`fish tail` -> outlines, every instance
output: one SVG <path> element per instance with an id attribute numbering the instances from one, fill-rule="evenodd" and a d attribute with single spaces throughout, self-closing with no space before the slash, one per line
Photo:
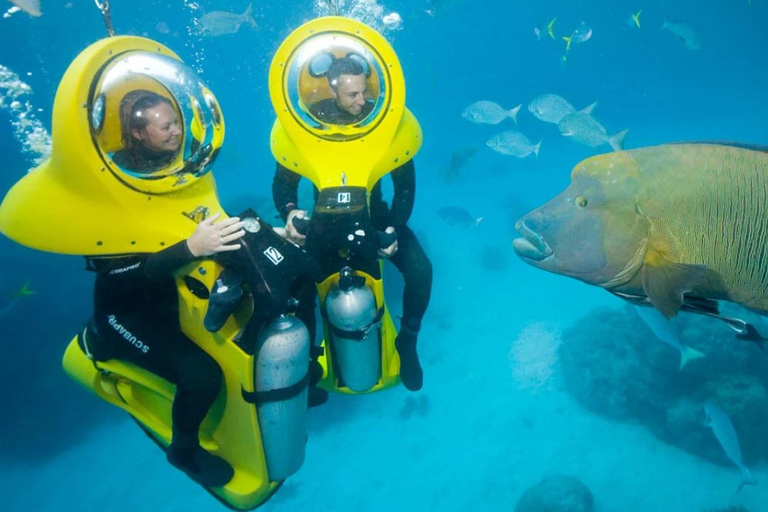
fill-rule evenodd
<path id="1" fill-rule="evenodd" d="M 562 39 L 566 41 L 566 51 L 567 53 L 570 49 L 571 44 L 573 36 L 563 36 Z"/>
<path id="2" fill-rule="evenodd" d="M 517 123 L 517 115 L 522 105 L 518 105 L 518 106 L 510 110 L 508 114 L 511 119 L 516 123 Z"/>
<path id="3" fill-rule="evenodd" d="M 589 115 L 591 115 L 594 110 L 598 104 L 598 102 L 594 102 L 580 111 L 583 113 Z"/>
<path id="4" fill-rule="evenodd" d="M 543 140 L 540 140 L 533 148 L 533 152 L 536 158 L 537 159 L 538 159 L 539 153 L 540 148 Z"/>
<path id="5" fill-rule="evenodd" d="M 616 151 L 621 151 L 624 141 L 629 130 L 628 129 L 620 132 L 614 135 L 607 140 L 608 144 Z"/>
<path id="6" fill-rule="evenodd" d="M 683 369 L 689 361 L 696 359 L 704 358 L 705 354 L 687 346 L 683 346 L 680 351 L 681 355 L 679 371 Z"/>
<path id="7" fill-rule="evenodd" d="M 745 486 L 750 485 L 757 485 L 757 482 L 747 467 L 743 465 L 739 468 L 741 472 L 742 480 L 739 485 L 736 492 L 739 493 Z"/>
<path id="8" fill-rule="evenodd" d="M 554 17 L 548 24 L 547 27 L 547 31 L 549 35 L 553 40 L 556 39 L 555 36 L 553 28 L 556 20 L 558 18 Z"/>
<path id="9" fill-rule="evenodd" d="M 252 26 L 253 28 L 258 29 L 259 27 L 253 16 L 252 2 L 251 4 L 250 2 L 246 10 L 242 15 L 245 20 L 245 22 Z"/>
<path id="10" fill-rule="evenodd" d="M 479 226 L 482 222 L 484 219 L 484 217 L 479 217 L 474 220 L 475 224 L 475 226 Z"/>
<path id="11" fill-rule="evenodd" d="M 640 16 L 642 12 L 642 9 L 637 12 L 637 13 L 633 15 L 633 19 L 638 28 L 642 27 L 641 26 L 640 21 Z"/>

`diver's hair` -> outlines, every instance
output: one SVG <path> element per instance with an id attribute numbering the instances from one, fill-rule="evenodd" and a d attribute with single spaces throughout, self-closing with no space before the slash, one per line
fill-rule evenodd
<path id="1" fill-rule="evenodd" d="M 130 92 L 125 95 L 121 101 L 120 106 L 120 110 L 121 134 L 124 147 L 130 150 L 134 149 L 138 141 L 132 134 L 133 130 L 141 130 L 147 127 L 149 123 L 149 119 L 141 114 L 143 110 L 155 107 L 162 103 L 164 103 L 172 107 L 171 101 L 169 99 L 151 91 L 138 89 Z"/>
<path id="2" fill-rule="evenodd" d="M 361 63 L 354 59 L 346 55 L 345 57 L 334 60 L 330 65 L 326 73 L 329 84 L 334 90 L 338 89 L 337 79 L 342 75 L 358 75 L 365 74 L 365 71 Z"/>

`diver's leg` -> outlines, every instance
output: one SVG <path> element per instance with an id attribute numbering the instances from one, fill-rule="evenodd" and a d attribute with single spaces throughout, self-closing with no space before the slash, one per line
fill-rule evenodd
<path id="1" fill-rule="evenodd" d="M 215 360 L 173 326 L 155 326 L 156 330 L 148 330 L 145 325 L 145 319 L 128 316 L 93 317 L 100 338 L 106 338 L 111 358 L 130 362 L 174 384 L 177 388 L 172 407 L 172 441 L 167 453 L 169 461 L 175 466 L 185 471 L 192 478 L 208 488 L 224 485 L 232 478 L 233 470 L 225 461 L 206 452 L 199 446 L 199 428 L 210 407 L 217 397 L 221 386 L 222 372 Z"/>
<path id="2" fill-rule="evenodd" d="M 401 362 L 400 374 L 402 382 L 407 389 L 414 391 L 421 389 L 423 382 L 423 372 L 418 357 L 416 348 L 417 340 L 423 318 L 430 300 L 432 281 L 432 266 L 430 261 L 415 235 L 407 226 L 401 226 L 397 228 L 398 240 L 398 251 L 389 259 L 402 274 L 404 280 L 403 303 L 403 312 L 400 330 L 395 343 Z"/>
<path id="3" fill-rule="evenodd" d="M 208 354 L 181 333 L 164 336 L 162 343 L 167 368 L 165 372 L 177 388 L 172 407 L 172 440 L 167 452 L 169 462 L 186 473 L 193 479 L 205 487 L 218 487 L 224 485 L 232 478 L 234 471 L 226 461 L 207 452 L 199 445 L 199 429 L 206 415 L 219 393 L 222 382 L 222 372 L 217 362 Z"/>
<path id="4" fill-rule="evenodd" d="M 316 386 L 322 377 L 323 369 L 317 358 L 322 354 L 322 348 L 316 345 L 316 306 L 317 290 L 314 282 L 310 279 L 295 282 L 295 291 L 292 295 L 298 300 L 298 306 L 296 312 L 296 317 L 304 323 L 309 332 L 310 344 L 310 386 L 308 392 L 308 406 L 313 407 L 321 405 L 327 401 L 328 397 L 328 392 Z"/>

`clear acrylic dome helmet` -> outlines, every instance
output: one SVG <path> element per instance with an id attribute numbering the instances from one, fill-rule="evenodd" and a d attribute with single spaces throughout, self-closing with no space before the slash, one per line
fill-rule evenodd
<path id="1" fill-rule="evenodd" d="M 305 128 L 321 138 L 329 140 L 351 140 L 362 137 L 374 129 L 387 112 L 386 107 L 390 100 L 389 87 L 390 80 L 384 70 L 383 62 L 374 49 L 364 41 L 342 34 L 320 34 L 300 44 L 287 63 L 288 68 L 284 88 L 286 103 L 296 121 Z M 350 122 L 340 123 L 333 119 L 325 118 L 314 107 L 325 102 L 333 101 L 336 95 L 335 84 L 328 74 L 330 68 L 342 61 L 351 61 L 354 73 L 364 77 L 364 97 L 366 105 L 360 117 Z"/>
<path id="2" fill-rule="evenodd" d="M 103 160 L 114 175 L 132 188 L 149 193 L 168 193 L 192 183 L 209 172 L 224 137 L 224 121 L 217 99 L 193 71 L 180 61 L 164 55 L 142 51 L 126 52 L 108 63 L 100 73 L 95 76 L 89 106 L 89 119 L 92 139 Z"/>

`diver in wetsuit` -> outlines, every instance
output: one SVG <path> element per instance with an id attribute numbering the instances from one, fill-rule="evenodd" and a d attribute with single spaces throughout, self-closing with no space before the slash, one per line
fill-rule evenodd
<path id="1" fill-rule="evenodd" d="M 432 280 L 432 264 L 415 235 L 407 224 L 413 209 L 415 197 L 415 167 L 412 160 L 390 172 L 394 187 L 394 196 L 390 208 L 383 199 L 380 181 L 372 188 L 370 203 L 370 215 L 373 226 L 381 232 L 393 227 L 398 239 L 391 245 L 380 251 L 380 255 L 389 259 L 403 275 L 405 285 L 403 295 L 403 312 L 400 330 L 395 343 L 401 362 L 401 380 L 406 388 L 413 391 L 421 389 L 423 382 L 423 374 L 416 348 L 418 333 L 430 299 Z M 334 60 L 326 74 L 333 97 L 317 103 L 310 107 L 310 112 L 320 121 L 339 124 L 352 124 L 362 121 L 374 107 L 365 99 L 366 79 L 363 66 L 352 58 L 345 57 Z M 297 218 L 306 218 L 307 212 L 297 206 L 298 188 L 301 176 L 278 163 L 272 189 L 274 204 L 285 223 L 288 238 L 302 245 L 306 236 L 298 232 L 292 221 Z M 305 292 L 304 302 L 297 314 L 314 335 L 314 295 L 311 301 L 305 299 L 312 292 Z"/>
<path id="2" fill-rule="evenodd" d="M 177 290 L 172 273 L 195 259 L 240 249 L 241 245 L 235 242 L 244 236 L 243 224 L 236 216 L 216 223 L 219 213 L 199 223 L 190 238 L 155 253 L 113 258 L 88 258 L 89 269 L 97 272 L 94 288 L 94 315 L 89 327 L 90 336 L 80 342 L 96 361 L 115 359 L 131 362 L 177 385 L 172 407 L 172 439 L 167 451 L 168 461 L 205 487 L 217 487 L 226 484 L 234 474 L 233 468 L 224 460 L 209 453 L 199 445 L 199 427 L 221 389 L 222 372 L 215 360 L 182 333 L 179 318 Z M 169 100 L 151 91 L 137 90 L 124 95 L 120 108 L 122 137 L 126 148 L 114 154 L 113 160 L 123 167 L 137 173 L 150 173 L 170 164 L 180 149 L 182 132 L 175 112 Z"/>
<path id="3" fill-rule="evenodd" d="M 234 242 L 244 235 L 243 225 L 236 216 L 214 224 L 218 214 L 200 223 L 189 238 L 156 253 L 116 258 L 88 258 L 89 269 L 97 272 L 94 290 L 94 314 L 89 326 L 91 333 L 85 348 L 97 361 L 116 359 L 131 362 L 175 384 L 177 388 L 172 407 L 172 441 L 167 451 L 168 461 L 205 487 L 217 487 L 225 484 L 232 478 L 233 470 L 226 461 L 210 454 L 200 447 L 198 436 L 199 427 L 220 391 L 222 372 L 215 360 L 182 333 L 179 321 L 177 290 L 172 273 L 195 259 L 241 248 Z"/>

